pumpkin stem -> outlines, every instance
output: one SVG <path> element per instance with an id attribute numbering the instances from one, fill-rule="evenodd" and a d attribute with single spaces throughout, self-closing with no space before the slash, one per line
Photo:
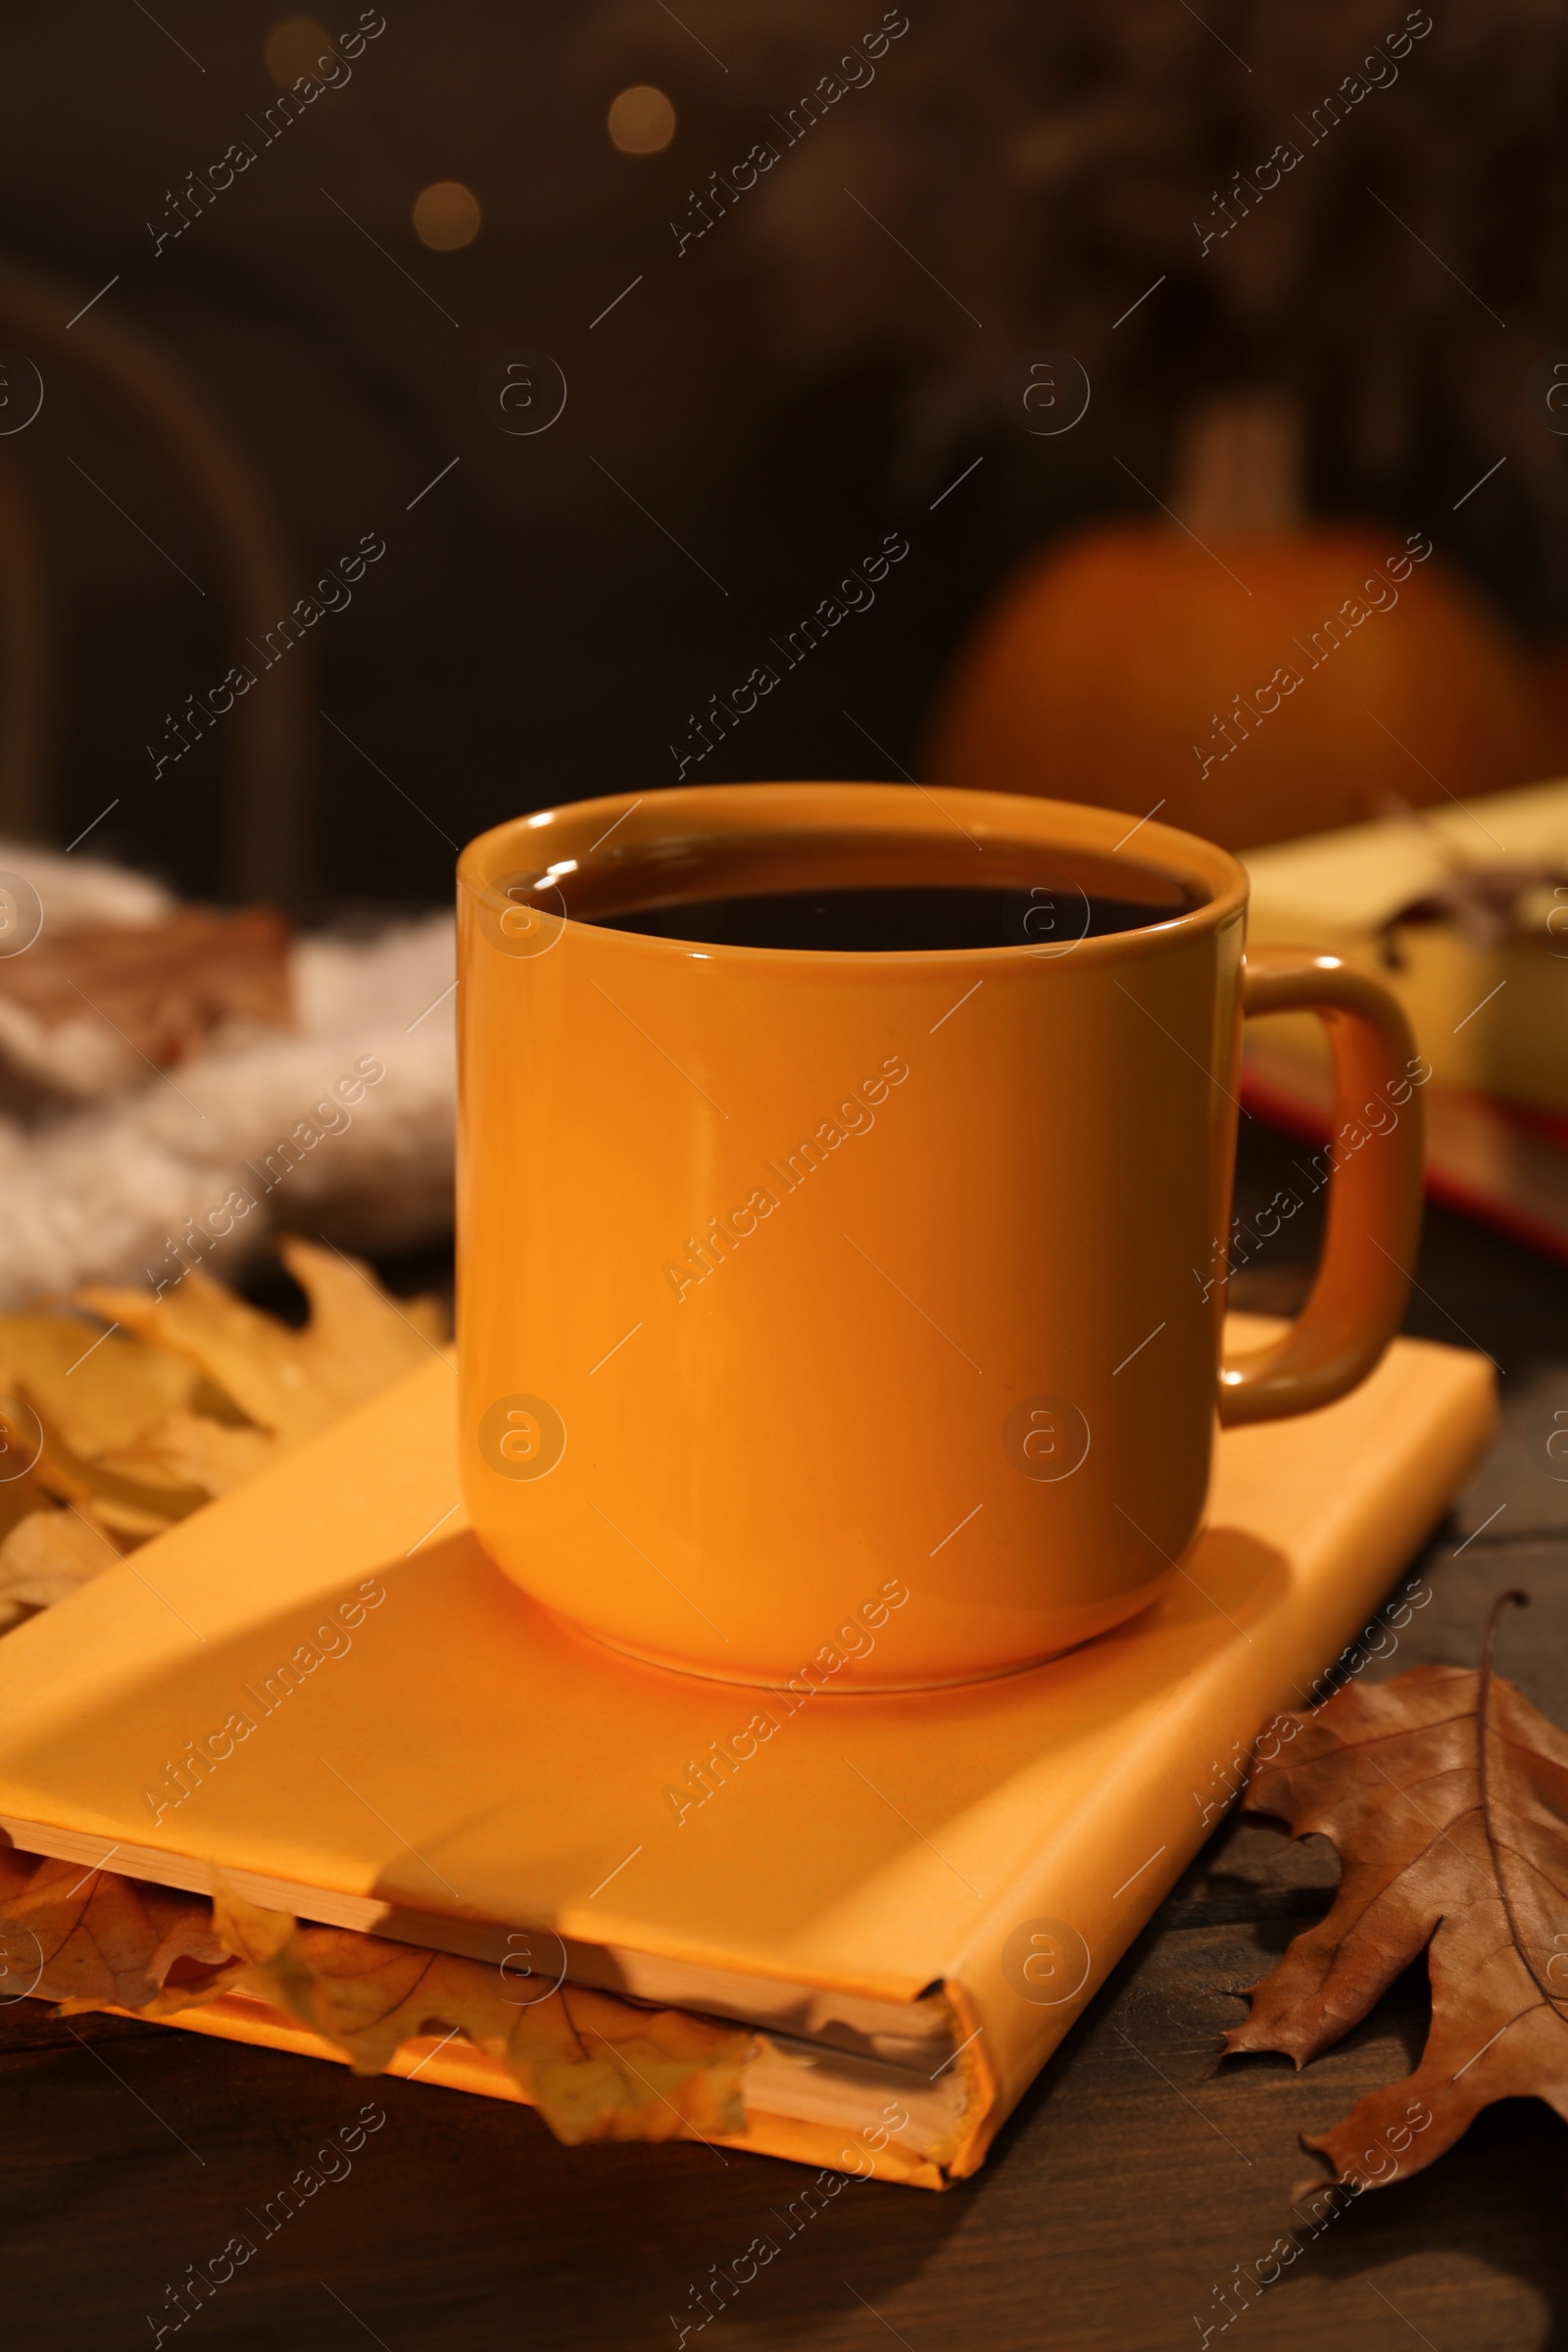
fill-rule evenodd
<path id="1" fill-rule="evenodd" d="M 1250 534 L 1280 534 L 1300 528 L 1303 518 L 1303 421 L 1298 404 L 1287 394 L 1266 388 L 1232 389 L 1206 398 L 1189 416 L 1178 445 L 1171 506 L 1181 522 L 1200 539 Z"/>

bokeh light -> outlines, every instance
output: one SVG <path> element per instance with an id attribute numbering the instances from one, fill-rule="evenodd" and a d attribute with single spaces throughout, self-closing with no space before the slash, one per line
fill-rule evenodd
<path id="1" fill-rule="evenodd" d="M 280 21 L 268 35 L 264 48 L 264 61 L 269 74 L 279 87 L 290 87 L 301 75 L 314 74 L 318 61 L 328 55 L 333 46 L 330 34 L 318 21 L 301 16 Z"/>
<path id="2" fill-rule="evenodd" d="M 416 197 L 413 210 L 413 222 L 419 240 L 433 251 L 454 251 L 469 245 L 477 234 L 481 223 L 481 208 L 472 191 L 461 181 L 444 180 L 429 184 Z"/>
<path id="3" fill-rule="evenodd" d="M 675 109 L 664 92 L 653 85 L 639 84 L 623 89 L 612 101 L 607 118 L 610 136 L 614 146 L 623 154 L 646 155 L 662 152 L 672 140 L 676 126 Z"/>

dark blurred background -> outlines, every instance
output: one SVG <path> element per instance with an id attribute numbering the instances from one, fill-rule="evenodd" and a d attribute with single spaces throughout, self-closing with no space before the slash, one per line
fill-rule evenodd
<path id="1" fill-rule="evenodd" d="M 1259 377 L 1288 384 L 1308 421 L 1310 505 L 1426 529 L 1518 634 L 1547 643 L 1568 607 L 1557 564 L 1560 443 L 1529 412 L 1529 373 L 1567 332 L 1562 10 L 1508 4 L 1437 10 L 1391 80 L 1344 106 L 1332 131 L 1235 235 L 1203 248 L 1228 182 L 1256 166 L 1407 13 L 1377 9 L 1131 0 L 1038 9 L 966 0 L 795 7 L 403 0 L 303 20 L 249 0 L 85 0 L 7 9 L 0 156 L 6 264 L 33 273 L 20 323 L 0 294 L 0 344 L 36 362 L 47 393 L 35 421 L 0 442 L 5 476 L 31 514 L 58 626 L 51 748 L 24 829 L 149 869 L 189 894 L 249 897 L 235 793 L 274 794 L 288 893 L 301 907 L 445 899 L 455 845 L 518 809 L 671 782 L 691 721 L 891 530 L 910 545 L 870 611 L 850 616 L 702 765 L 699 778 L 872 776 L 912 768 L 934 677 L 986 593 L 1015 560 L 1075 520 L 1167 498 L 1180 420 L 1205 389 Z M 245 657 L 224 529 L 180 472 L 178 423 L 161 440 L 88 355 L 125 331 L 151 339 L 243 457 L 297 596 L 369 533 L 387 552 L 288 657 L 307 724 L 274 784 L 237 781 L 233 720 L 154 776 L 168 718 Z M 1019 429 L 1004 381 L 1023 354 L 1069 351 L 1094 380 L 1088 415 L 1054 437 Z M 481 381 L 518 352 L 555 361 L 568 397 L 548 430 L 512 432 Z M 894 24 L 873 66 L 787 145 L 791 108 Z M 266 111 L 324 54 L 340 61 L 283 128 Z M 780 160 L 749 189 L 733 167 L 768 138 Z M 60 331 L 47 350 L 28 326 L 40 304 Z M 233 141 L 255 160 L 220 186 Z M 1453 502 L 1502 453 L 1486 493 Z"/>

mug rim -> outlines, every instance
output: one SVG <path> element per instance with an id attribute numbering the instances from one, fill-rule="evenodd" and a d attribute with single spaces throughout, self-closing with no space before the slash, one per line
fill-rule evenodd
<path id="1" fill-rule="evenodd" d="M 1077 850 L 1111 858 L 1137 834 L 1144 855 L 1127 862 L 1205 891 L 1200 904 L 1130 929 L 1043 949 L 1025 944 L 869 950 L 742 945 L 614 929 L 568 914 L 552 918 L 568 928 L 654 955 L 814 965 L 886 966 L 979 957 L 1035 963 L 1080 956 L 1102 961 L 1216 929 L 1246 909 L 1250 885 L 1246 869 L 1235 854 L 1185 830 L 1098 806 L 1007 793 L 943 786 L 940 796 L 922 785 L 814 780 L 702 784 L 609 795 L 526 813 L 487 829 L 465 845 L 456 865 L 458 890 L 498 913 L 516 904 L 494 884 L 498 870 L 514 874 L 528 845 L 538 857 L 542 832 L 563 858 L 590 854 L 638 808 L 651 808 L 672 832 L 709 832 L 715 840 L 754 830 L 776 830 L 876 832 L 941 839 L 956 820 L 945 805 L 957 803 L 963 829 L 1028 848 Z"/>

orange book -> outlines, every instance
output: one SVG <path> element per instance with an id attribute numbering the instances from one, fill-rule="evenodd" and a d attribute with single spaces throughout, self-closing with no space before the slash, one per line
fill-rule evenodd
<path id="1" fill-rule="evenodd" d="M 899 1696 L 777 1693 L 664 1674 L 610 1654 L 547 1616 L 492 1566 L 466 1529 L 457 1499 L 452 1369 L 436 1360 L 0 1642 L 0 1824 L 18 1847 L 206 1893 L 218 1870 L 243 1896 L 301 1917 L 498 1962 L 520 1929 L 558 1933 L 570 1981 L 756 2027 L 743 2132 L 725 2143 L 839 2169 L 868 2169 L 861 2125 L 895 2102 L 908 2121 L 869 2161 L 880 2176 L 935 2188 L 975 2171 L 1004 2118 L 1220 1817 L 1257 1729 L 1278 1707 L 1303 1705 L 1316 1676 L 1364 1624 L 1484 1449 L 1494 1422 L 1491 1364 L 1470 1352 L 1401 1340 L 1360 1391 L 1314 1415 L 1223 1434 L 1205 1531 L 1162 1600 L 1130 1624 L 1040 1668 L 979 1686 Z M 174 2023 L 324 2058 L 339 2053 L 281 2012 L 231 1995 Z M 393 2072 L 515 2099 L 514 2081 L 476 2050 L 432 2036 L 403 2045 Z M 235 1711 L 254 1728 L 177 1800 L 167 1767 L 194 1740 L 210 1749 Z M 919 1605 L 918 1565 L 891 1561 L 889 1584 Z M 342 1642 L 311 1639 L 338 1602 Z"/>

